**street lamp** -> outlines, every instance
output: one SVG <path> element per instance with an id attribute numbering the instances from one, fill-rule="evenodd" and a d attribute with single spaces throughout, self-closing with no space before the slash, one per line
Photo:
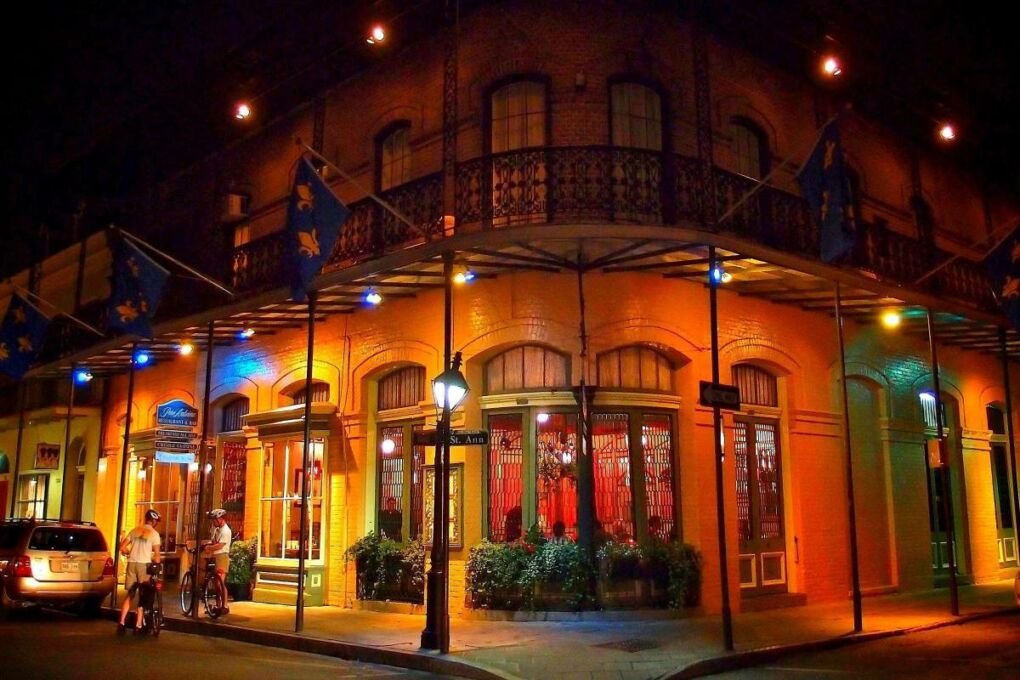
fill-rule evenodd
<path id="1" fill-rule="evenodd" d="M 448 493 L 449 441 L 451 412 L 463 401 L 470 389 L 460 369 L 462 360 L 461 353 L 457 352 L 453 357 L 449 367 L 432 381 L 433 394 L 440 417 L 437 423 L 435 460 L 432 545 L 430 569 L 427 578 L 426 624 L 421 637 L 421 648 L 436 649 L 443 653 L 449 652 L 449 629 L 447 573 L 448 559 Z"/>

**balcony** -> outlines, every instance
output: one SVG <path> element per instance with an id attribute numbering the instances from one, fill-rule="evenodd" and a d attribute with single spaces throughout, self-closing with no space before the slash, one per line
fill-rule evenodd
<path id="1" fill-rule="evenodd" d="M 755 185 L 751 179 L 714 167 L 715 203 L 713 207 L 700 160 L 650 151 L 603 146 L 534 148 L 478 158 L 457 164 L 455 200 L 458 232 L 497 229 L 527 224 L 571 224 L 698 225 L 710 231 L 711 215 L 722 215 Z M 860 223 L 858 243 L 847 264 L 880 278 L 992 312 L 997 309 L 981 265 L 964 259 L 952 262 L 919 284 L 915 282 L 935 264 L 951 257 L 878 223 Z M 426 240 L 442 238 L 442 175 L 436 173 L 380 194 L 421 230 L 418 234 L 368 198 L 350 205 L 352 211 L 326 267 L 336 269 Z M 720 231 L 815 261 L 819 255 L 818 233 L 809 220 L 806 204 L 799 196 L 767 186 L 737 209 L 723 224 Z M 287 258 L 282 230 L 234 249 L 233 282 L 236 289 L 249 293 L 284 284 Z"/>

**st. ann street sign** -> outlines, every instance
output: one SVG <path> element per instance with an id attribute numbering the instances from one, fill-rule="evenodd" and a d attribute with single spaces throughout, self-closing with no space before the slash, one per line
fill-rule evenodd
<path id="1" fill-rule="evenodd" d="M 736 410 L 740 410 L 740 393 L 738 387 L 705 381 L 700 381 L 699 400 L 703 406 L 713 407 L 717 407 L 721 409 Z"/>
<path id="2" fill-rule="evenodd" d="M 486 430 L 452 430 L 450 433 L 450 446 L 464 446 L 487 445 L 489 442 L 489 432 Z M 435 446 L 438 444 L 437 439 L 437 433 L 434 429 L 413 433 L 413 444 L 419 446 Z"/>

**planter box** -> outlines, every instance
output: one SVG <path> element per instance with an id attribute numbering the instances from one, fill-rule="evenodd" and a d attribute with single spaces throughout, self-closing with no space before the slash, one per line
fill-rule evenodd
<path id="1" fill-rule="evenodd" d="M 520 609 L 524 603 L 524 598 L 521 592 L 515 589 L 513 590 L 505 590 L 495 591 L 491 593 L 486 597 L 482 597 L 475 593 L 467 592 L 465 596 L 466 604 L 470 609 L 489 610 L 512 611 Z"/>
<path id="2" fill-rule="evenodd" d="M 644 579 L 630 579 L 612 580 L 600 578 L 597 585 L 597 595 L 600 605 L 607 609 L 631 609 L 645 606 L 647 588 Z"/>
<path id="3" fill-rule="evenodd" d="M 537 610 L 554 611 L 576 611 L 578 608 L 577 603 L 578 597 L 572 593 L 564 593 L 561 584 L 540 584 L 535 586 L 533 597 L 533 608 Z"/>

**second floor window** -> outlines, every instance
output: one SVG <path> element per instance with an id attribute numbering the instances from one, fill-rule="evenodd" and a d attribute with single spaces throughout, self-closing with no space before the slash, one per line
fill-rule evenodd
<path id="1" fill-rule="evenodd" d="M 545 83 L 536 81 L 519 81 L 505 85 L 491 94 L 491 152 L 497 153 L 529 147 L 546 145 L 546 120 L 547 112 Z"/>
<path id="2" fill-rule="evenodd" d="M 649 87 L 638 83 L 623 82 L 611 85 L 611 139 L 614 146 L 628 147 L 658 151 L 662 151 L 662 107 L 660 95 Z"/>
<path id="3" fill-rule="evenodd" d="M 411 156 L 409 139 L 410 135 L 410 128 L 404 124 L 393 129 L 379 141 L 379 189 L 383 191 L 403 184 L 410 181 L 410 162 Z"/>
<path id="4" fill-rule="evenodd" d="M 753 179 L 760 179 L 768 173 L 768 156 L 763 134 L 754 126 L 741 120 L 736 120 L 731 125 L 730 133 L 733 140 L 733 148 L 737 173 Z"/>

